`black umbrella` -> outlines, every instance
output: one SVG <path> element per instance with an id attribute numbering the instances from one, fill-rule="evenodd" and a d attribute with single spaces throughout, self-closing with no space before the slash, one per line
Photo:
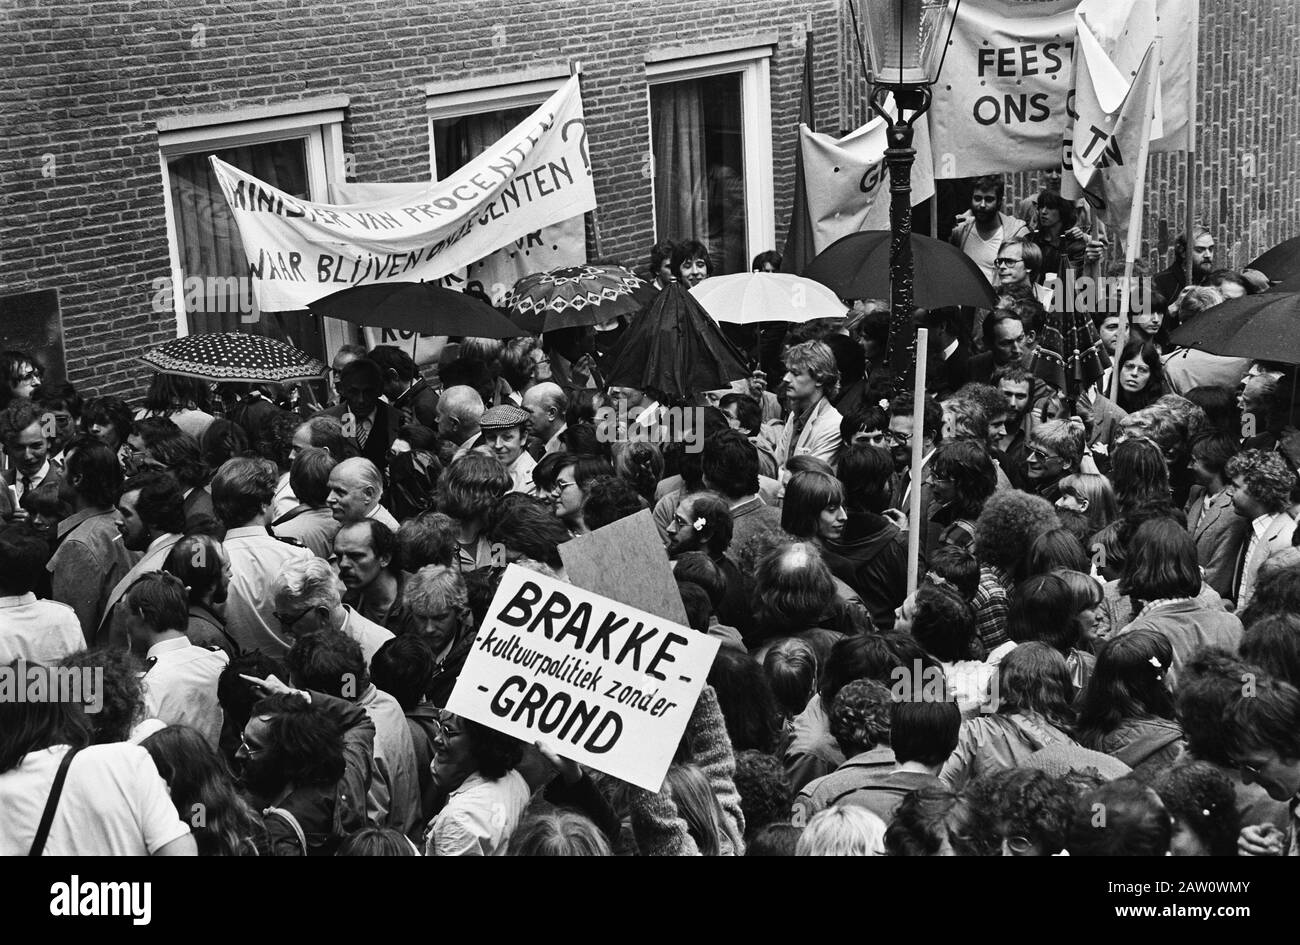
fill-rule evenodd
<path id="1" fill-rule="evenodd" d="M 645 314 L 635 320 L 609 354 L 605 371 L 607 384 L 648 390 L 672 400 L 685 400 L 698 393 L 727 387 L 731 381 L 749 376 L 744 356 L 722 333 L 718 325 L 689 292 L 677 283 L 672 283 L 659 293 Z"/>
<path id="2" fill-rule="evenodd" d="M 935 239 L 913 234 L 911 240 L 914 271 L 915 305 L 924 308 L 959 306 L 993 309 L 997 298 L 986 276 L 972 260 L 956 247 Z M 830 287 L 843 299 L 890 298 L 890 246 L 892 235 L 887 231 L 864 231 L 842 237 L 815 257 L 803 274 Z"/>
<path id="3" fill-rule="evenodd" d="M 361 285 L 345 289 L 311 303 L 309 307 L 313 313 L 348 321 L 359 325 L 435 335 L 505 339 L 529 334 L 491 306 L 473 296 L 429 282 L 395 282 Z"/>
<path id="4" fill-rule="evenodd" d="M 1193 316 L 1169 336 L 1174 344 L 1206 351 L 1217 355 L 1300 364 L 1300 293 L 1271 291 L 1266 293 L 1227 300 Z"/>
<path id="5" fill-rule="evenodd" d="M 1300 275 L 1300 237 L 1294 237 L 1283 242 L 1272 248 L 1251 262 L 1244 268 L 1255 269 L 1263 273 L 1273 281 L 1291 281 Z"/>

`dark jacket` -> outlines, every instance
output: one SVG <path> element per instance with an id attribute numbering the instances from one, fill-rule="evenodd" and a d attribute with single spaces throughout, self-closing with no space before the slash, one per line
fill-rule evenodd
<path id="1" fill-rule="evenodd" d="M 376 407 L 372 429 L 369 433 L 364 448 L 357 443 L 355 436 L 349 437 L 349 441 L 357 448 L 360 455 L 372 461 L 382 473 L 386 473 L 388 462 L 388 452 L 402 423 L 401 416 L 397 409 L 387 403 L 379 402 Z M 352 413 L 347 404 L 340 404 L 322 411 L 316 416 L 331 416 L 341 420 Z"/>
<path id="2" fill-rule="evenodd" d="M 453 646 L 441 664 L 436 667 L 428 690 L 430 702 L 441 709 L 445 707 L 476 638 L 476 633 L 471 630 L 466 632 Z"/>
<path id="3" fill-rule="evenodd" d="M 437 798 L 430 768 L 434 752 L 434 740 L 439 727 L 440 709 L 431 703 L 423 703 L 405 713 L 413 744 L 420 789 L 422 818 L 425 823 L 431 820 L 437 810 Z"/>
<path id="4" fill-rule="evenodd" d="M 889 519 L 870 513 L 850 516 L 840 541 L 826 543 L 824 556 L 833 574 L 848 584 L 860 595 L 878 631 L 893 628 L 896 610 L 906 595 L 907 537 Z"/>
<path id="5" fill-rule="evenodd" d="M 437 431 L 437 406 L 440 395 L 422 378 L 418 378 L 411 388 L 393 401 L 392 405 L 399 413 L 402 425 L 413 424 L 423 425 L 431 430 Z"/>

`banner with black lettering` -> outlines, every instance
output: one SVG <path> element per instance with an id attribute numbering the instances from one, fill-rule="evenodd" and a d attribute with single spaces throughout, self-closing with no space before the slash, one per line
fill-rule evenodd
<path id="1" fill-rule="evenodd" d="M 353 285 L 438 279 L 462 269 L 516 240 L 596 208 L 579 84 L 576 76 L 496 144 L 444 180 L 424 185 L 417 197 L 404 192 L 362 204 L 324 204 L 300 200 L 214 157 L 209 158 L 240 232 L 258 305 L 264 311 L 300 310 L 324 296 Z"/>
<path id="2" fill-rule="evenodd" d="M 715 638 L 513 564 L 506 571 L 447 704 L 449 711 L 531 743 L 541 741 L 563 756 L 650 791 L 658 791 L 704 685 L 720 642 Z"/>

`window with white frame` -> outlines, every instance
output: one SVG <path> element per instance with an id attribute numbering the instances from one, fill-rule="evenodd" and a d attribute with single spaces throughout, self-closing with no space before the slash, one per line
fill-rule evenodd
<path id="1" fill-rule="evenodd" d="M 319 319 L 308 312 L 259 312 L 248 275 L 248 265 L 238 230 L 208 159 L 213 155 L 300 199 L 328 202 L 330 183 L 344 180 L 342 126 L 346 97 L 335 97 L 213 116 L 192 116 L 158 121 L 172 277 L 171 286 L 178 335 L 223 331 L 244 331 L 278 337 L 313 355 L 324 356 L 352 337 L 349 327 L 330 319 Z"/>
<path id="2" fill-rule="evenodd" d="M 448 83 L 436 83 L 426 86 L 426 102 L 429 126 L 431 176 L 435 180 L 444 179 L 492 146 L 560 88 L 568 77 L 568 70 L 556 68 L 539 72 L 517 73 L 512 76 L 480 77 Z"/>
<path id="3" fill-rule="evenodd" d="M 646 63 L 654 175 L 654 208 L 656 239 L 678 241 L 696 239 L 708 246 L 715 274 L 747 272 L 752 256 L 775 247 L 769 74 L 770 44 L 688 57 L 653 56 Z"/>

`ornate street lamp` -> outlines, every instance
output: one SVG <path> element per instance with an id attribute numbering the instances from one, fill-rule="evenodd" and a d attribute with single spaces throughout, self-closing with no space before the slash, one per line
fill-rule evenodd
<path id="1" fill-rule="evenodd" d="M 874 110 L 888 122 L 885 160 L 890 173 L 891 279 L 889 358 L 898 393 L 911 389 L 915 358 L 913 267 L 911 245 L 912 220 L 910 174 L 914 159 L 913 126 L 931 104 L 931 85 L 938 81 L 960 0 L 865 0 L 866 38 L 871 68 L 866 77 L 871 86 L 870 101 Z M 886 96 L 893 94 L 894 115 L 885 108 Z"/>

